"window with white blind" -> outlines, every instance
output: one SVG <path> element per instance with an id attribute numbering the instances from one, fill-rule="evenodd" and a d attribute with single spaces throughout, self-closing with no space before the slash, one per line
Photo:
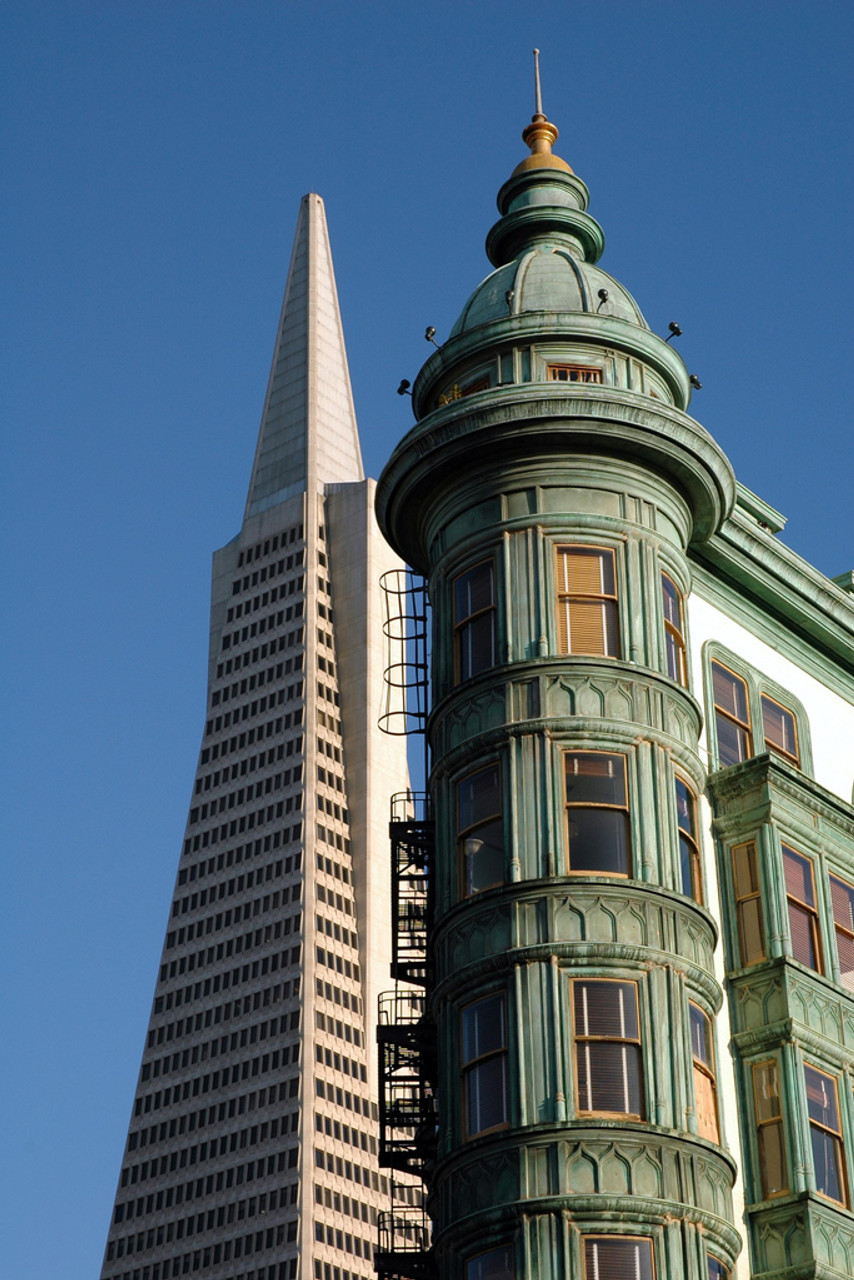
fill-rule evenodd
<path id="1" fill-rule="evenodd" d="M 618 609 L 614 550 L 587 546 L 562 546 L 557 548 L 557 621 L 558 649 L 559 653 L 620 657 Z"/>
<path id="2" fill-rule="evenodd" d="M 584 1248 L 584 1280 L 654 1280 L 652 1252 L 652 1241 L 648 1238 L 611 1235 L 607 1236 L 589 1236 L 583 1236 Z"/>
<path id="3" fill-rule="evenodd" d="M 464 1135 L 469 1138 L 485 1132 L 502 1127 L 508 1123 L 508 1095 L 506 1001 L 503 993 L 498 993 L 474 1002 L 463 1009 L 461 1015 L 461 1055 Z"/>
<path id="4" fill-rule="evenodd" d="M 643 1090 L 637 983 L 614 980 L 574 980 L 573 1003 L 577 1105 L 579 1113 L 625 1115 L 643 1118 Z"/>

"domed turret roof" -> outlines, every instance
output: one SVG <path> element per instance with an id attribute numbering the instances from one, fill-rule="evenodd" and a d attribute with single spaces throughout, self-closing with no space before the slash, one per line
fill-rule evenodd
<path id="1" fill-rule="evenodd" d="M 473 292 L 451 332 L 452 337 L 485 323 L 511 315 L 534 311 L 567 313 L 584 312 L 618 317 L 649 328 L 638 305 L 629 292 L 611 276 L 595 265 L 575 256 L 569 248 L 546 240 L 525 251 L 487 276 Z"/>

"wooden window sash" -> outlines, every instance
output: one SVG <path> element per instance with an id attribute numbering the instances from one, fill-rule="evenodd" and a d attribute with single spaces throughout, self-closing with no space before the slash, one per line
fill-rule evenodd
<path id="1" fill-rule="evenodd" d="M 693 791 L 683 779 L 677 777 L 676 782 L 677 812 L 677 825 L 680 848 L 680 887 L 681 885 L 681 841 L 684 840 L 690 851 L 690 858 L 692 886 L 691 898 L 701 904 L 703 903 L 701 858 L 698 837 L 697 797 Z M 680 784 L 687 795 L 690 825 L 686 827 L 679 816 L 679 790 Z"/>
<path id="2" fill-rule="evenodd" d="M 735 891 L 737 920 L 741 963 L 743 967 L 756 963 L 766 958 L 761 892 L 755 842 L 749 841 L 732 847 L 733 876 Z M 756 886 L 746 893 L 739 893 L 739 877 L 738 866 L 739 854 L 744 856 L 750 881 Z M 751 927 L 749 921 L 755 921 L 755 927 Z"/>
<path id="3" fill-rule="evenodd" d="M 708 1060 L 699 1055 L 695 1050 L 693 1032 L 691 1037 L 694 1074 L 695 1108 L 699 1135 L 716 1143 L 720 1142 L 720 1131 L 711 1019 L 696 1005 L 689 1002 L 689 1011 L 695 1011 L 700 1016 L 704 1030 L 704 1038 L 707 1048 Z"/>
<path id="4" fill-rule="evenodd" d="M 778 1068 L 775 1060 L 771 1059 L 754 1065 L 752 1071 L 754 1102 L 754 1112 L 757 1130 L 757 1141 L 763 1198 L 770 1199 L 789 1193 L 789 1184 Z M 769 1191 L 769 1177 L 765 1159 L 766 1144 L 770 1145 L 770 1137 L 766 1138 L 766 1132 L 773 1133 L 780 1160 L 780 1180 L 784 1185 Z M 776 1110 L 766 1116 L 761 1115 L 763 1099 L 760 1093 L 759 1072 L 768 1071 L 769 1067 L 773 1071 L 776 1105 Z"/>
<path id="5" fill-rule="evenodd" d="M 494 1048 L 480 1053 L 469 1059 L 462 1059 L 464 1043 L 464 1015 L 479 1004 L 496 999 L 495 995 L 487 996 L 466 1006 L 460 1013 L 461 1079 L 461 1109 L 464 1137 L 469 1138 L 508 1127 L 508 1078 L 506 1067 L 508 1057 L 506 997 L 502 993 L 498 993 L 500 1000 L 502 1035 L 502 1043 Z M 467 1103 L 470 1077 L 482 1067 L 502 1059 L 505 1063 L 503 1096 L 501 1100 L 501 1107 L 504 1118 L 499 1122 L 486 1128 L 471 1130 Z"/>
<path id="6" fill-rule="evenodd" d="M 682 594 L 671 577 L 666 572 L 661 572 L 664 622 L 666 639 L 671 641 L 676 658 L 677 673 L 675 677 L 680 685 L 687 688 L 687 650 L 684 632 L 684 610 Z M 675 594 L 675 602 L 677 613 L 677 622 L 669 617 L 669 604 L 674 598 L 668 594 L 665 584 L 669 584 Z M 669 672 L 669 653 L 668 656 L 668 674 Z"/>
<path id="7" fill-rule="evenodd" d="M 620 648 L 619 639 L 618 596 L 614 549 L 582 544 L 557 547 L 557 595 L 558 649 L 560 653 L 593 656 L 619 657 Z M 613 584 L 613 591 L 606 590 L 605 580 L 608 576 Z M 610 565 L 610 573 L 604 568 Z"/>
<path id="8" fill-rule="evenodd" d="M 601 367 L 591 366 L 556 364 L 548 364 L 547 369 L 547 380 L 559 381 L 569 383 L 592 384 L 602 385 L 603 381 L 603 371 Z M 561 376 L 565 374 L 569 376 L 576 373 L 577 377 Z"/>
<path id="9" fill-rule="evenodd" d="M 461 896 L 467 897 L 504 883 L 504 877 L 478 890 L 468 888 L 468 864 L 465 846 L 467 841 L 476 837 L 479 832 L 498 822 L 503 822 L 503 808 L 500 763 L 494 762 L 467 775 L 456 784 L 457 812 L 457 843 L 460 890 Z M 480 774 L 494 770 L 497 775 L 496 797 L 497 809 L 484 815 L 466 826 L 461 825 L 460 810 L 461 806 L 460 797 L 462 787 Z M 504 848 L 503 831 L 502 832 L 502 852 L 506 852 Z"/>
<path id="10" fill-rule="evenodd" d="M 808 867 L 812 894 L 812 902 L 799 897 L 790 887 L 786 876 L 786 887 L 787 909 L 792 954 L 794 958 L 799 959 L 795 954 L 795 922 L 799 917 L 793 915 L 793 910 L 802 912 L 807 926 L 816 964 L 811 965 L 805 960 L 798 961 L 819 973 L 823 973 L 823 963 L 819 917 L 816 903 L 814 867 L 811 859 L 785 844 L 782 846 L 784 861 L 784 874 L 787 855 Z"/>
<path id="11" fill-rule="evenodd" d="M 800 767 L 800 753 L 798 735 L 797 718 L 792 710 L 763 692 L 760 699 L 763 716 L 763 733 L 765 748 Z M 785 724 L 784 717 L 788 717 L 791 723 L 794 740 L 793 749 L 789 749 L 782 742 L 778 742 L 769 736 L 768 729 L 768 721 L 766 715 L 766 706 L 779 709 L 783 714 L 781 718 Z"/>
<path id="12" fill-rule="evenodd" d="M 847 1172 L 841 1123 L 838 1088 L 836 1079 L 811 1064 L 804 1063 L 804 1072 L 805 1086 L 808 1090 L 808 1070 L 823 1078 L 832 1091 L 835 1102 L 835 1109 L 839 1128 L 836 1129 L 808 1114 L 808 1120 L 810 1128 L 826 1135 L 831 1139 L 835 1154 L 842 1198 L 838 1199 L 834 1196 L 816 1186 L 817 1193 L 832 1203 L 840 1204 L 847 1208 L 849 1203 Z M 813 1172 L 817 1183 L 818 1176 L 814 1168 Z"/>
<path id="13" fill-rule="evenodd" d="M 590 978 L 574 980 L 572 997 L 573 1034 L 575 1050 L 575 1097 L 577 1114 L 621 1117 L 644 1118 L 644 1089 L 638 984 L 632 981 Z M 612 1111 L 582 1105 L 579 1084 L 581 1071 L 578 1063 L 586 1045 L 613 1044 L 637 1050 L 637 1062 L 638 1078 L 636 1082 L 640 1109 L 636 1112 L 625 1109 Z M 618 1035 L 613 1033 L 599 1035 L 578 1030 L 577 993 L 581 987 L 589 987 L 594 983 L 601 986 L 606 983 L 632 989 L 634 1005 L 634 1016 L 638 1031 L 637 1037 L 626 1034 Z M 623 1084 L 627 1096 L 632 1084 L 627 1075 Z M 589 1066 L 585 1070 L 589 1090 L 591 1082 Z"/>
<path id="14" fill-rule="evenodd" d="M 565 808 L 566 840 L 568 871 L 572 875 L 572 842 L 570 832 L 570 825 L 572 814 L 580 811 L 599 810 L 622 813 L 624 816 L 627 869 L 623 872 L 607 871 L 598 871 L 594 869 L 579 869 L 578 873 L 586 875 L 622 875 L 628 877 L 632 869 L 632 857 L 628 794 L 627 757 L 619 753 L 591 752 L 564 752 L 564 770 L 567 777 L 566 765 L 568 761 L 583 756 L 597 756 L 604 760 L 620 760 L 622 764 L 623 799 L 621 803 L 613 802 L 602 802 L 566 799 Z"/>
<path id="15" fill-rule="evenodd" d="M 746 681 L 717 660 L 712 660 L 711 665 L 713 695 L 715 715 L 735 726 L 744 733 L 745 753 L 745 758 L 749 758 L 752 754 L 752 731 L 750 715 L 749 689 Z M 716 676 L 718 672 L 723 673 L 737 683 L 743 689 L 746 719 L 742 719 L 735 711 L 719 702 Z M 720 734 L 717 741 L 720 742 Z"/>
<path id="16" fill-rule="evenodd" d="M 648 1237 L 615 1234 L 608 1235 L 584 1235 L 584 1280 L 654 1280 L 655 1274 L 652 1240 Z M 626 1258 L 627 1252 L 634 1252 L 634 1258 Z M 631 1270 L 626 1270 L 627 1260 Z"/>
<path id="17" fill-rule="evenodd" d="M 454 578 L 452 585 L 454 618 L 454 679 L 457 684 L 463 677 L 462 673 L 464 666 L 463 656 L 467 637 L 474 626 L 482 619 L 491 617 L 490 636 L 491 661 L 479 670 L 495 665 L 497 658 L 497 609 L 495 567 L 495 559 L 491 557 L 472 566 Z M 488 573 L 490 598 L 487 603 L 465 614 L 457 615 L 457 584 L 464 578 L 479 569 L 483 569 Z"/>
<path id="18" fill-rule="evenodd" d="M 850 991 L 854 991 L 854 886 L 831 874 L 829 877 L 831 902 L 833 914 L 840 974 L 840 984 Z M 843 968 L 843 956 L 850 967 Z M 843 911 L 840 900 L 846 904 Z"/>

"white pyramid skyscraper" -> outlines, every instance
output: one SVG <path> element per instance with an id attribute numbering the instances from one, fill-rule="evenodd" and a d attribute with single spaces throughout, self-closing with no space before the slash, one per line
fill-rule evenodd
<path id="1" fill-rule="evenodd" d="M 374 482 L 364 477 L 322 199 L 311 193 L 302 201 L 242 530 L 214 556 L 207 711 L 196 779 L 102 1271 L 102 1280 L 165 1280 L 189 1274 L 223 1280 L 369 1280 L 377 1211 L 389 1202 L 377 1162 L 375 1013 L 378 991 L 388 985 L 390 948 L 388 827 L 389 797 L 407 786 L 404 741 L 377 730 L 383 675 L 381 574 L 399 565 L 376 528 L 373 511 Z"/>

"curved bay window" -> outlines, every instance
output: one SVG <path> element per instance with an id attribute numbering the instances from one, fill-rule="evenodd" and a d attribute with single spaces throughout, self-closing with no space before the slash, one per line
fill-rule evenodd
<path id="1" fill-rule="evenodd" d="M 504 993 L 497 993 L 468 1005 L 461 1013 L 461 1056 L 463 1103 L 463 1133 L 468 1138 L 505 1126 L 508 1122 L 508 1092 L 506 1004 Z"/>
<path id="2" fill-rule="evenodd" d="M 496 664 L 496 607 L 494 561 L 490 559 L 475 566 L 456 578 L 453 585 L 454 617 L 455 679 L 459 683 Z"/>
<path id="3" fill-rule="evenodd" d="M 626 779 L 626 760 L 625 756 L 593 752 L 566 752 L 564 758 L 569 872 L 574 873 L 629 875 L 631 871 L 628 805 Z"/>
<path id="4" fill-rule="evenodd" d="M 577 1102 L 578 1112 L 631 1116 L 642 1119 L 643 1100 L 641 1052 L 637 988 L 636 982 L 604 980 L 575 980 L 573 1002 Z"/>
<path id="5" fill-rule="evenodd" d="M 841 1124 L 835 1079 L 810 1065 L 804 1063 L 804 1074 L 806 1090 L 814 1177 L 817 1191 L 837 1203 L 847 1206 L 848 1200 L 844 1163 Z"/>
<path id="6" fill-rule="evenodd" d="M 698 902 L 702 902 L 702 885 L 696 809 L 696 797 L 686 783 L 677 777 L 675 784 L 679 839 L 680 877 L 682 893 Z"/>
<path id="7" fill-rule="evenodd" d="M 661 579 L 665 633 L 665 648 L 668 676 L 686 688 L 688 683 L 687 672 L 687 654 L 684 633 L 684 614 L 682 594 L 668 574 L 662 572 Z"/>
<path id="8" fill-rule="evenodd" d="M 730 1280 L 731 1273 L 722 1261 L 711 1255 L 707 1255 L 708 1273 L 708 1280 Z"/>
<path id="9" fill-rule="evenodd" d="M 609 549 L 584 546 L 562 546 L 557 549 L 558 651 L 563 654 L 576 654 L 620 657 L 614 552 Z"/>
<path id="10" fill-rule="evenodd" d="M 495 763 L 463 779 L 457 786 L 457 843 L 463 895 L 469 896 L 505 882 L 503 824 L 499 765 Z"/>
<path id="11" fill-rule="evenodd" d="M 816 903 L 812 862 L 788 846 L 782 845 L 792 955 L 797 961 L 818 972 L 822 972 L 820 932 Z"/>
<path id="12" fill-rule="evenodd" d="M 654 1280 L 652 1256 L 652 1242 L 648 1237 L 606 1236 L 584 1236 L 584 1280 Z"/>
<path id="13" fill-rule="evenodd" d="M 696 1005 L 690 1002 L 689 1008 L 696 1117 L 700 1136 L 719 1143 L 719 1130 L 712 1028 L 710 1018 Z"/>

